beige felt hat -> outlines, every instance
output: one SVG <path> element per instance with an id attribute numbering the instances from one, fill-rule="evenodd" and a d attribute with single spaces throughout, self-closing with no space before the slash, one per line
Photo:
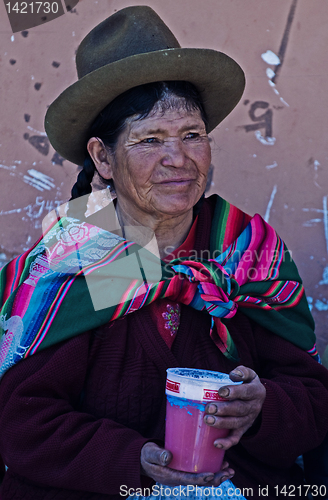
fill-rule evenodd
<path id="1" fill-rule="evenodd" d="M 214 129 L 233 109 L 241 98 L 245 84 L 245 78 L 242 69 L 232 58 L 218 51 L 207 49 L 181 48 L 173 34 L 161 19 L 149 6 L 133 6 L 120 10 L 95 27 L 82 41 L 77 52 L 76 61 L 78 80 L 61 93 L 48 109 L 45 119 L 45 129 L 51 143 L 56 151 L 66 159 L 79 165 L 83 165 L 90 126 L 101 110 L 119 95 L 136 86 L 152 82 L 174 80 L 192 82 L 200 93 L 208 119 L 208 132 Z"/>

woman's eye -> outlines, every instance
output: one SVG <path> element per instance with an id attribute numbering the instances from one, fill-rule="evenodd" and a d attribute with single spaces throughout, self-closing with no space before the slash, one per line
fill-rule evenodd
<path id="1" fill-rule="evenodd" d="M 185 139 L 197 139 L 199 137 L 199 133 L 193 132 L 189 132 L 185 137 Z"/>
<path id="2" fill-rule="evenodd" d="M 141 141 L 146 144 L 150 144 L 154 143 L 158 141 L 157 138 L 153 137 L 148 137 L 150 138 L 147 138 Z"/>

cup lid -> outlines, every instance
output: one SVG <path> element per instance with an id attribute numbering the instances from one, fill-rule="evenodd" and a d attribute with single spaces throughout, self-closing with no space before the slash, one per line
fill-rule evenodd
<path id="1" fill-rule="evenodd" d="M 238 385 L 243 382 L 232 382 L 227 373 L 191 368 L 169 368 L 167 371 L 166 394 L 169 395 L 196 401 L 202 401 L 206 402 L 211 401 L 222 401 L 227 400 L 218 394 L 218 389 L 223 386 L 230 385 Z"/>

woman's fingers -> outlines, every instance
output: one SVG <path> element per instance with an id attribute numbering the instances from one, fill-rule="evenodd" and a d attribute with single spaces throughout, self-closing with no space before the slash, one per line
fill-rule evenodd
<path id="1" fill-rule="evenodd" d="M 237 444 L 243 435 L 253 424 L 261 411 L 266 394 L 265 388 L 257 375 L 253 370 L 242 365 L 240 365 L 229 374 L 231 380 L 244 382 L 239 385 L 228 385 L 219 389 L 219 395 L 227 399 L 225 401 L 209 403 L 206 407 L 204 420 L 206 424 L 218 428 L 232 430 L 226 438 L 219 439 L 214 443 L 224 449 L 227 449 Z"/>
<path id="2" fill-rule="evenodd" d="M 214 441 L 214 445 L 219 449 L 227 450 L 233 446 L 235 446 L 240 440 L 243 434 L 246 432 L 247 428 L 241 428 L 232 430 L 226 438 L 221 438 Z"/>
<path id="3" fill-rule="evenodd" d="M 229 466 L 228 462 L 224 461 L 221 467 L 221 471 L 215 474 L 214 478 L 211 483 L 211 486 L 218 486 L 224 482 L 225 480 L 230 479 L 234 476 L 235 471 L 231 468 Z"/>
<path id="4" fill-rule="evenodd" d="M 217 486 L 227 479 L 232 477 L 234 473 L 233 469 L 229 468 L 227 461 L 223 465 L 222 470 L 216 473 L 189 473 L 172 469 L 167 466 L 172 459 L 172 455 L 169 451 L 159 447 L 159 446 L 154 443 L 149 442 L 144 445 L 141 451 L 141 460 L 142 472 L 156 481 L 167 486 L 185 485 L 212 486 Z"/>
<path id="5" fill-rule="evenodd" d="M 206 415 L 204 419 L 207 425 L 220 429 L 230 429 L 228 430 L 238 429 L 245 426 L 249 423 L 250 419 L 250 413 L 245 416 L 229 416 L 225 417 L 219 416 L 212 416 L 214 415 L 207 416 Z"/>
<path id="6" fill-rule="evenodd" d="M 164 466 L 168 465 L 172 459 L 172 453 L 169 451 L 159 447 L 159 446 L 152 442 L 149 442 L 144 445 L 142 449 L 141 455 L 141 459 L 142 459 L 151 464 L 159 465 Z"/>
<path id="7" fill-rule="evenodd" d="M 235 399 L 251 400 L 260 395 L 265 394 L 265 389 L 258 376 L 253 370 L 242 365 L 241 365 L 236 368 L 230 372 L 229 376 L 233 382 L 243 382 L 242 384 L 230 386 L 228 385 L 220 388 L 218 392 L 220 396 L 224 397 L 230 400 Z"/>
<path id="8" fill-rule="evenodd" d="M 236 368 L 230 372 L 229 376 L 232 381 L 237 382 L 243 381 L 244 382 L 250 382 L 257 377 L 257 374 L 251 369 L 242 365 L 241 365 Z"/>
<path id="9" fill-rule="evenodd" d="M 214 402 L 206 405 L 205 412 L 209 414 L 213 414 L 228 415 L 230 410 L 233 414 L 241 416 L 247 414 L 247 409 L 254 407 L 256 409 L 258 403 L 262 406 L 266 393 L 265 387 L 264 387 L 256 373 L 252 370 L 243 366 L 239 366 L 229 374 L 231 379 L 236 379 L 236 373 L 238 374 L 243 373 L 242 377 L 238 375 L 239 380 L 244 382 L 239 385 L 229 385 L 221 387 L 218 391 L 219 395 L 227 400 L 219 403 Z"/>

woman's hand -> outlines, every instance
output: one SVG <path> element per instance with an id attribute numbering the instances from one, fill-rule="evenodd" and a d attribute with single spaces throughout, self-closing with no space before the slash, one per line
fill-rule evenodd
<path id="1" fill-rule="evenodd" d="M 161 484 L 169 486 L 186 485 L 211 486 L 218 486 L 224 481 L 231 478 L 234 474 L 233 469 L 229 468 L 228 463 L 224 462 L 222 465 L 222 471 L 215 473 L 192 473 L 175 470 L 167 467 L 172 459 L 172 453 L 169 451 L 159 447 L 158 445 L 152 442 L 148 442 L 142 447 L 141 454 L 141 458 L 142 474 L 150 477 Z"/>
<path id="2" fill-rule="evenodd" d="M 227 437 L 218 439 L 213 444 L 222 449 L 226 450 L 238 443 L 243 435 L 253 424 L 261 411 L 266 394 L 265 388 L 256 373 L 251 369 L 241 365 L 234 369 L 229 375 L 231 380 L 235 382 L 241 381 L 244 383 L 239 385 L 221 387 L 218 394 L 228 400 L 217 403 L 213 402 L 208 404 L 205 409 L 206 414 L 204 418 L 206 424 L 217 428 L 228 429 L 232 429 Z"/>

